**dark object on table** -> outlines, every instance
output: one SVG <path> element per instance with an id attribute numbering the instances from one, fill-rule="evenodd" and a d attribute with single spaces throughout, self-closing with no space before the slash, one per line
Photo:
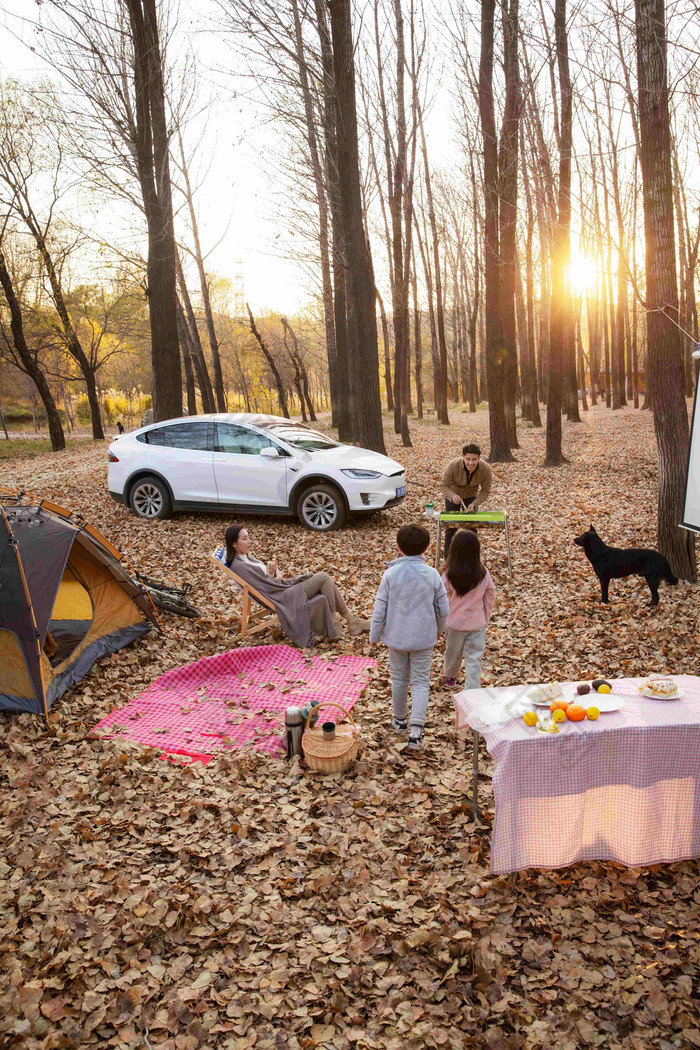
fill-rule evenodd
<path id="1" fill-rule="evenodd" d="M 200 610 L 188 602 L 186 598 L 192 588 L 191 583 L 186 583 L 180 588 L 174 587 L 163 582 L 138 573 L 135 573 L 135 579 L 148 593 L 155 606 L 165 611 L 190 618 L 199 618 L 201 614 Z"/>
<path id="2" fill-rule="evenodd" d="M 612 687 L 610 682 L 606 680 L 602 679 L 595 679 L 592 684 L 594 690 L 599 692 L 600 687 L 604 685 L 607 686 L 612 691 Z"/>
<path id="3" fill-rule="evenodd" d="M 590 693 L 590 686 L 586 683 L 577 685 L 577 693 L 580 695 L 584 695 Z"/>
<path id="4" fill-rule="evenodd" d="M 608 603 L 608 588 L 611 580 L 637 574 L 644 576 L 652 595 L 651 606 L 656 606 L 659 602 L 658 585 L 662 579 L 674 586 L 679 582 L 672 572 L 668 562 L 659 552 L 649 549 L 619 549 L 606 545 L 591 524 L 589 531 L 574 539 L 574 544 L 582 547 L 600 582 L 603 603 Z"/>

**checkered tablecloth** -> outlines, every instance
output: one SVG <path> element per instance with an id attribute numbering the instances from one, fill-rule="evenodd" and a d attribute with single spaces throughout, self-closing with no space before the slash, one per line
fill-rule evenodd
<path id="1" fill-rule="evenodd" d="M 369 668 L 376 666 L 376 660 L 347 654 L 311 655 L 286 645 L 261 645 L 235 649 L 176 668 L 158 678 L 141 694 L 102 720 L 94 729 L 98 734 L 110 738 L 121 737 L 183 759 L 208 762 L 215 753 L 235 750 L 246 747 L 274 754 L 283 754 L 285 746 L 284 713 L 288 706 L 302 707 L 307 701 L 316 700 L 325 705 L 339 704 L 348 711 L 353 708 L 367 685 Z M 330 706 L 324 709 L 331 717 L 342 717 Z"/>
<path id="2" fill-rule="evenodd" d="M 542 733 L 517 717 L 501 726 L 481 726 L 474 714 L 478 708 L 493 701 L 500 703 L 525 694 L 527 686 L 463 691 L 455 696 L 457 729 L 477 728 L 496 764 L 493 780 L 495 811 L 491 845 L 491 869 L 495 874 L 530 868 L 557 868 L 592 859 L 610 860 L 634 867 L 700 856 L 700 677 L 676 675 L 675 679 L 686 695 L 675 701 L 648 700 L 637 692 L 642 679 L 614 679 L 613 690 L 626 698 L 623 710 L 600 715 L 598 721 L 564 722 L 558 734 Z M 576 688 L 569 683 L 563 685 L 567 700 Z"/>

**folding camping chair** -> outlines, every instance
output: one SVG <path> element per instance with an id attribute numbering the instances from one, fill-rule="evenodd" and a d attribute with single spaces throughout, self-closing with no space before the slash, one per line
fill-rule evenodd
<path id="1" fill-rule="evenodd" d="M 242 592 L 241 631 L 231 640 L 236 641 L 243 639 L 280 623 L 273 603 L 247 582 L 230 569 L 220 555 L 224 551 L 218 547 L 211 555 L 212 560 L 228 575 L 236 588 Z M 251 613 L 251 598 L 260 607 Z M 272 615 L 267 615 L 265 619 L 260 620 L 266 613 Z"/>

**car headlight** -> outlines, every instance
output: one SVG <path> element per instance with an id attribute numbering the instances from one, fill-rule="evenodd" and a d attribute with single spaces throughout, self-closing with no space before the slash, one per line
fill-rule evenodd
<path id="1" fill-rule="evenodd" d="M 383 476 L 380 472 L 369 470 L 351 468 L 347 469 L 342 469 L 342 473 L 354 479 L 376 479 Z"/>

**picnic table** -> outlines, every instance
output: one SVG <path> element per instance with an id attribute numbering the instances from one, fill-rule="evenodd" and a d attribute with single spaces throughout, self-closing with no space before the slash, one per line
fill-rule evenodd
<path id="1" fill-rule="evenodd" d="M 510 544 L 508 525 L 508 513 L 502 509 L 497 509 L 492 511 L 438 512 L 435 516 L 437 520 L 436 559 L 436 568 L 440 561 L 440 546 L 442 526 L 449 527 L 450 525 L 465 524 L 495 525 L 504 529 L 505 535 L 509 577 L 512 581 L 512 570 Z"/>
<path id="2" fill-rule="evenodd" d="M 504 873 L 530 868 L 558 868 L 588 860 L 610 860 L 632 867 L 683 860 L 700 856 L 700 676 L 676 675 L 675 680 L 685 695 L 677 700 L 647 699 L 637 689 L 644 679 L 613 679 L 613 693 L 625 697 L 625 706 L 617 712 L 602 713 L 596 721 L 562 722 L 557 735 L 526 726 L 519 715 L 500 725 L 484 725 L 475 712 L 485 704 L 510 702 L 527 694 L 528 686 L 463 691 L 454 697 L 457 730 L 473 729 L 474 816 L 477 820 L 476 795 L 479 741 L 482 735 L 496 766 L 493 781 L 495 808 L 491 842 L 491 872 Z M 574 683 L 561 683 L 567 700 L 575 690 Z M 579 699 L 594 705 L 594 694 Z"/>

